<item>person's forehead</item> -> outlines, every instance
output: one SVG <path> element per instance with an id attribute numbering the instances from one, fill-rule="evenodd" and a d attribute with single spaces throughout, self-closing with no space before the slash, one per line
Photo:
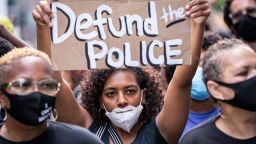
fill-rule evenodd
<path id="1" fill-rule="evenodd" d="M 42 77 L 47 77 L 52 75 L 52 71 L 50 65 L 43 59 L 39 57 L 31 56 L 28 56 L 20 58 L 13 60 L 13 61 L 10 66 L 11 66 L 11 69 L 9 69 L 8 74 L 12 79 L 14 79 L 18 77 L 29 77 L 33 78 L 34 77 L 38 77 L 39 80 L 41 76 Z"/>
<path id="2" fill-rule="evenodd" d="M 125 70 L 123 71 L 117 71 L 111 74 L 107 79 L 108 80 L 115 80 L 120 81 L 122 79 L 126 79 L 132 81 L 136 81 L 136 76 L 131 71 Z"/>
<path id="3" fill-rule="evenodd" d="M 256 2 L 253 0 L 233 0 L 233 2 L 231 4 L 230 8 L 232 13 L 234 13 L 245 9 L 249 7 L 256 7 Z"/>
<path id="4" fill-rule="evenodd" d="M 130 71 L 117 71 L 113 73 L 107 78 L 107 79 L 105 83 L 105 87 L 110 86 L 112 87 L 117 85 L 119 86 L 123 85 L 132 84 L 137 85 L 137 81 L 135 75 Z"/>
<path id="5" fill-rule="evenodd" d="M 22 67 L 27 68 L 35 69 L 33 68 L 35 67 L 40 67 L 44 68 L 51 69 L 51 67 L 49 63 L 44 59 L 42 57 L 36 56 L 23 56 L 25 57 L 21 57 L 13 60 L 12 64 L 22 68 Z"/>
<path id="6" fill-rule="evenodd" d="M 255 57 L 256 55 L 252 50 L 247 47 L 243 47 L 242 49 L 240 45 L 240 48 L 236 47 L 233 48 L 223 52 L 220 60 L 221 60 L 223 65 L 222 67 L 223 70 L 228 69 L 232 69 L 237 70 L 237 68 L 244 66 L 249 64 L 249 62 L 254 60 L 255 62 L 256 57 Z"/>

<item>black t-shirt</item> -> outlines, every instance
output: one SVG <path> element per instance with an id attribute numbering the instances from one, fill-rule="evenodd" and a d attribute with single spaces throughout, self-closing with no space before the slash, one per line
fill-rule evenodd
<path id="1" fill-rule="evenodd" d="M 98 139 L 100 138 L 97 137 L 87 129 L 77 126 L 64 123 L 54 122 L 50 122 L 49 120 L 49 126 L 46 131 L 45 131 L 39 136 L 32 140 L 25 142 L 13 142 L 6 139 L 1 136 L 0 137 L 0 144 L 87 144 L 99 144 L 103 143 Z"/>
<path id="2" fill-rule="evenodd" d="M 255 137 L 248 139 L 240 140 L 227 135 L 218 129 L 215 124 L 215 121 L 219 116 L 215 117 L 211 118 L 213 119 L 208 120 L 205 122 L 192 129 L 181 139 L 180 144 L 256 144 L 256 137 Z"/>
<path id="3" fill-rule="evenodd" d="M 156 125 L 155 119 L 151 119 L 149 122 L 144 124 L 138 133 L 135 139 L 132 143 L 133 144 L 167 144 L 166 140 L 163 138 L 159 131 L 157 126 Z M 105 130 L 102 135 L 101 139 L 105 144 L 109 144 L 110 132 L 107 130 Z M 89 130 L 96 134 L 101 126 L 102 125 L 94 121 L 92 125 L 90 126 Z M 110 125 L 109 123 L 108 125 Z"/>

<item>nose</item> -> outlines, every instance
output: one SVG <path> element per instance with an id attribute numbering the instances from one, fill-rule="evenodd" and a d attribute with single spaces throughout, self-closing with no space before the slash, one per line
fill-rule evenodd
<path id="1" fill-rule="evenodd" d="M 247 10 L 245 9 L 241 11 L 243 15 L 246 15 L 247 14 Z"/>
<path id="2" fill-rule="evenodd" d="M 33 89 L 33 92 L 39 92 L 39 88 L 38 83 L 34 82 L 36 83 L 33 83 L 33 87 L 32 85 Z"/>
<path id="3" fill-rule="evenodd" d="M 118 95 L 118 107 L 123 108 L 127 106 L 128 104 L 126 97 L 122 92 L 119 92 Z"/>

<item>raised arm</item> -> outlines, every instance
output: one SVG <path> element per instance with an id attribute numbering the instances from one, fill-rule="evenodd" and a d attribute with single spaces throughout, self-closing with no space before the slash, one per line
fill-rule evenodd
<path id="1" fill-rule="evenodd" d="M 167 90 L 164 100 L 164 104 L 162 110 L 158 115 L 156 119 L 156 122 L 160 132 L 169 143 L 178 143 L 179 138 L 185 126 L 188 116 L 190 95 L 190 91 L 192 80 L 198 65 L 200 56 L 202 37 L 203 39 L 204 28 L 206 20 L 210 13 L 210 8 L 206 0 L 193 0 L 186 6 L 187 14 L 191 19 L 192 34 L 191 37 L 191 45 L 192 61 L 191 65 L 187 65 L 177 66 L 176 70 L 170 83 Z"/>
<path id="2" fill-rule="evenodd" d="M 29 44 L 24 41 L 8 31 L 4 26 L 0 24 L 0 37 L 1 37 L 9 41 L 14 47 L 21 48 L 27 46 L 27 47 L 31 47 Z"/>
<path id="3" fill-rule="evenodd" d="M 83 107 L 78 104 L 74 96 L 70 87 L 67 83 L 63 78 L 61 74 L 61 73 L 56 71 L 55 73 L 55 77 L 59 80 L 61 84 L 61 88 L 60 91 L 57 96 L 56 104 L 56 108 L 58 113 L 58 117 L 57 120 L 63 122 L 80 125 L 80 126 L 89 128 L 88 127 L 92 124 L 92 119 L 90 115 Z M 51 26 L 50 19 L 51 15 L 52 17 L 52 12 L 49 5 L 47 1 L 40 1 L 36 8 L 33 12 L 32 14 L 36 22 L 37 28 L 37 49 L 45 52 L 50 56 L 51 56 L 51 52 L 50 48 L 51 48 L 50 27 Z"/>

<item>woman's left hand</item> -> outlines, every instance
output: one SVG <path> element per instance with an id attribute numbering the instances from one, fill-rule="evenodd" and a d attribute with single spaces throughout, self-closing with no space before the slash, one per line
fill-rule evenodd
<path id="1" fill-rule="evenodd" d="M 207 0 L 193 0 L 187 5 L 186 6 L 186 15 L 191 18 L 194 23 L 201 24 L 205 24 L 206 21 L 209 15 L 210 15 L 211 9 Z"/>

